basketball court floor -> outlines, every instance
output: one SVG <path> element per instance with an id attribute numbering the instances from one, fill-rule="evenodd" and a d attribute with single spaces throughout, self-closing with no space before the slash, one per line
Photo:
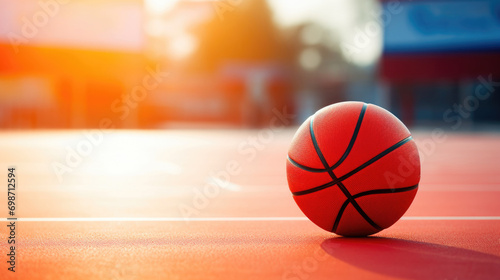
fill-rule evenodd
<path id="1" fill-rule="evenodd" d="M 0 204 L 2 223 L 0 231 L 0 279 L 310 279 L 500 279 L 500 133 L 447 133 L 443 141 L 433 141 L 430 132 L 419 132 L 412 134 L 422 150 L 422 177 L 416 199 L 401 220 L 391 227 L 368 238 L 344 238 L 320 229 L 306 218 L 295 204 L 287 184 L 285 170 L 287 151 L 295 129 L 269 130 L 178 130 L 156 131 L 124 130 L 87 135 L 82 131 L 60 131 L 0 132 L 0 172 L 3 184 L 0 190 Z M 16 252 L 15 272 L 8 271 L 9 236 L 7 194 L 7 175 L 9 167 L 16 167 Z"/>

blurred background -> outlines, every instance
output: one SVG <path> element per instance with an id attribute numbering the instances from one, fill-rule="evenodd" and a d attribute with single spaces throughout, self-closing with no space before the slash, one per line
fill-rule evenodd
<path id="1" fill-rule="evenodd" d="M 373 0 L 222 0 L 218 1 L 170 0 L 0 0 L 0 129 L 113 128 L 230 127 L 254 128 L 268 126 L 276 111 L 295 114 L 294 123 L 299 124 L 321 107 L 340 101 L 357 100 L 373 103 L 387 108 L 410 126 L 447 126 L 456 129 L 474 129 L 484 127 L 497 127 L 500 123 L 500 0 L 381 1 Z"/>

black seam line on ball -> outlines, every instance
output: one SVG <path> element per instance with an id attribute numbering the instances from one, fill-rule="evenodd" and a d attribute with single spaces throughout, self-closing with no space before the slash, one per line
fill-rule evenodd
<path id="1" fill-rule="evenodd" d="M 412 139 L 411 135 L 396 144 L 387 149 L 350 172 L 342 176 L 337 180 L 332 181 L 328 183 L 303 191 L 293 192 L 292 194 L 296 196 L 304 195 L 316 192 L 325 189 L 334 185 L 339 181 L 342 181 L 350 177 L 368 166 L 372 164 L 379 159 L 400 147 Z M 291 158 L 291 163 L 295 165 L 293 160 Z M 302 168 L 301 166 L 297 165 L 297 167 Z M 309 170 L 303 169 L 307 171 Z"/>
<path id="2" fill-rule="evenodd" d="M 295 196 L 305 195 L 316 192 L 325 189 L 334 185 L 339 181 L 343 181 L 352 176 L 363 169 L 372 164 L 384 156 L 395 150 L 411 140 L 412 140 L 412 136 L 409 136 L 379 154 L 358 167 L 344 175 L 339 178 L 333 181 L 313 188 L 301 191 L 291 193 Z M 295 165 L 299 168 L 303 168 L 300 165 Z M 294 164 L 295 166 L 294 161 L 290 161 Z M 307 169 L 303 169 L 307 171 Z"/>
<path id="3" fill-rule="evenodd" d="M 358 119 L 356 126 L 350 141 L 346 150 L 340 159 L 331 167 L 329 169 L 333 170 L 339 166 L 347 157 L 352 149 L 354 144 L 356 140 L 363 120 L 368 104 L 364 103 L 359 116 Z"/>
<path id="4" fill-rule="evenodd" d="M 384 189 L 373 190 L 367 191 L 354 195 L 353 198 L 356 199 L 360 197 L 367 196 L 367 195 L 380 194 L 397 193 L 410 191 L 418 188 L 418 184 L 416 185 L 402 188 Z M 349 203 L 349 199 L 346 199 L 342 205 L 338 213 L 333 226 L 332 231 L 332 233 L 336 231 L 340 222 L 340 220 L 345 210 Z"/>
<path id="5" fill-rule="evenodd" d="M 328 172 L 328 170 L 333 170 L 339 166 L 347 157 L 352 149 L 354 144 L 356 140 L 367 108 L 368 104 L 365 103 L 362 108 L 354 131 L 350 141 L 346 150 L 342 156 L 333 166 L 329 167 L 326 169 L 321 169 L 308 167 L 300 164 L 288 156 L 288 160 L 294 165 L 302 169 L 310 172 L 317 173 Z"/>
<path id="6" fill-rule="evenodd" d="M 394 145 L 390 147 L 374 157 L 358 167 L 338 179 L 342 181 L 348 178 L 362 170 L 393 151 L 407 143 L 413 139 L 412 136 L 408 136 L 408 137 L 400 141 Z"/>
<path id="7" fill-rule="evenodd" d="M 336 231 L 340 222 L 341 216 L 342 218 L 343 213 L 348 205 L 349 204 L 349 200 L 347 198 L 343 204 L 342 204 L 341 208 L 340 208 L 335 220 L 334 224 L 331 231 L 334 232 Z"/>
<path id="8" fill-rule="evenodd" d="M 311 138 L 317 154 L 325 168 L 328 169 L 328 172 L 333 181 L 337 181 L 337 185 L 347 198 L 350 202 L 356 209 L 361 216 L 376 229 L 381 230 L 382 228 L 375 223 L 363 210 L 358 204 L 352 196 L 347 189 L 331 170 L 327 167 L 329 167 L 328 163 L 325 158 L 320 149 L 318 144 L 314 133 L 313 126 L 314 116 L 310 122 L 310 130 Z"/>
<path id="9" fill-rule="evenodd" d="M 383 189 L 378 189 L 362 192 L 353 196 L 354 199 L 361 197 L 369 195 L 380 194 L 398 193 L 403 192 L 410 191 L 418 188 L 418 184 L 408 187 L 399 188 Z"/>
<path id="10" fill-rule="evenodd" d="M 319 169 L 313 168 L 306 166 L 300 164 L 288 156 L 288 160 L 294 165 L 299 168 L 304 170 L 307 171 L 314 173 L 323 173 L 328 171 L 324 169 Z"/>

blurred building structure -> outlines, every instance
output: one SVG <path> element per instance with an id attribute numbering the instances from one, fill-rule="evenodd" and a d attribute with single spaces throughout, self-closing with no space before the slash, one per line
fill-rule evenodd
<path id="1" fill-rule="evenodd" d="M 0 0 L 0 128 L 73 128 L 98 127 L 101 119 L 114 116 L 109 107 L 116 100 L 120 100 L 126 89 L 139 82 L 146 65 L 143 57 L 144 37 L 142 29 L 143 15 L 142 1 L 129 0 L 125 1 L 108 0 L 102 1 L 18 1 Z M 115 122 L 119 128 L 121 123 Z"/>
<path id="2" fill-rule="evenodd" d="M 456 118 L 461 118 L 467 123 L 500 122 L 500 47 L 500 1 L 494 0 L 429 1 L 421 0 L 395 2 L 383 1 L 384 26 L 384 50 L 381 61 L 381 80 L 389 86 L 392 104 L 390 108 L 408 124 L 430 124 L 443 122 L 454 125 Z M 496 81 L 485 91 L 483 81 Z M 476 97 L 477 92 L 489 96 L 484 100 Z M 459 106 L 468 108 L 463 112 L 458 111 Z"/>
<path id="3" fill-rule="evenodd" d="M 85 1 L 33 0 L 20 1 L 0 0 L 0 128 L 96 128 L 102 126 L 120 128 L 153 128 L 205 126 L 257 127 L 269 125 L 273 109 L 293 112 L 298 116 L 294 123 L 300 123 L 323 106 L 344 100 L 358 100 L 378 104 L 391 110 L 408 125 L 435 124 L 456 118 L 457 111 L 443 116 L 454 105 L 463 103 L 481 83 L 478 76 L 500 82 L 500 0 L 426 1 L 346 0 L 251 0 L 247 1 L 161 0 L 89 0 Z M 466 122 L 500 122 L 500 93 L 492 92 L 487 101 L 482 101 Z"/>

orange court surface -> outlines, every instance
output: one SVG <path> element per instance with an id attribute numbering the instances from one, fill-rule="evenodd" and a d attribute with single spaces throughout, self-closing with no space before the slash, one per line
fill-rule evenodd
<path id="1" fill-rule="evenodd" d="M 0 134 L 1 176 L 5 185 L 0 192 L 0 207 L 2 215 L 0 279 L 332 279 L 500 279 L 500 157 L 500 134 L 489 132 L 471 134 L 446 132 L 444 140 L 434 141 L 429 130 L 412 134 L 421 151 L 422 175 L 417 195 L 406 214 L 393 226 L 367 238 L 345 238 L 322 230 L 307 219 L 294 202 L 286 181 L 285 166 L 287 150 L 296 128 L 273 130 L 169 130 L 165 131 L 113 130 L 87 136 L 83 130 L 57 131 L 46 130 L 20 132 L 4 131 Z M 16 273 L 8 272 L 7 256 L 8 250 L 7 167 L 16 167 Z M 88 148 L 85 154 L 66 162 L 69 151 L 84 147 Z M 65 164 L 64 172 L 53 168 Z"/>

